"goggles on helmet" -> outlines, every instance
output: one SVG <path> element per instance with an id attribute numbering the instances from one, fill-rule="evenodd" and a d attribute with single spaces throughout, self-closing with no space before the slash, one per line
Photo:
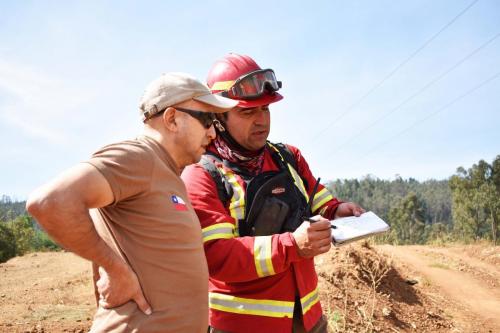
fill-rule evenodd
<path id="1" fill-rule="evenodd" d="M 271 69 L 261 69 L 246 74 L 235 80 L 231 87 L 226 90 L 221 92 L 222 96 L 234 99 L 250 100 L 259 98 L 267 92 L 271 92 L 272 93 L 278 91 L 282 86 L 282 82 L 277 80 L 274 71 Z"/>

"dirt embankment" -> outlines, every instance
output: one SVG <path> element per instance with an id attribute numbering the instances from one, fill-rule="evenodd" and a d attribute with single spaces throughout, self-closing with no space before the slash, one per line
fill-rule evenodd
<path id="1" fill-rule="evenodd" d="M 357 244 L 333 249 L 328 253 L 316 258 L 319 281 L 320 296 L 324 310 L 328 317 L 330 332 L 493 332 L 500 332 L 500 247 L 470 246 L 448 247 L 408 246 L 382 246 L 372 247 L 366 243 Z M 91 280 L 91 267 L 89 263 L 69 253 L 60 252 L 56 253 L 37 253 L 15 258 L 0 265 L 0 332 L 86 332 L 90 327 L 95 305 Z"/>

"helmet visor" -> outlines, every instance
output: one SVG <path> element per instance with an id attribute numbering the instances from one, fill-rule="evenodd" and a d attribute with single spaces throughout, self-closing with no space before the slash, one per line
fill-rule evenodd
<path id="1" fill-rule="evenodd" d="M 267 92 L 273 93 L 277 91 L 281 88 L 281 82 L 277 80 L 274 71 L 271 69 L 264 69 L 251 72 L 242 76 L 236 80 L 232 86 L 226 91 L 227 97 L 234 99 L 243 99 L 243 100 L 259 98 Z"/>

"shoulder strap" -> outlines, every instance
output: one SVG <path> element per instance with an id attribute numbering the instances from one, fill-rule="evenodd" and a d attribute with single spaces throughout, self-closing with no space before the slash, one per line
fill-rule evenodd
<path id="1" fill-rule="evenodd" d="M 227 180 L 217 167 L 214 162 L 214 160 L 219 161 L 217 162 L 223 163 L 217 156 L 210 154 L 210 158 L 208 155 L 202 155 L 201 159 L 199 163 L 210 175 L 215 182 L 219 198 L 225 205 L 229 202 L 233 194 L 233 190 L 231 186 Z"/>
<path id="2" fill-rule="evenodd" d="M 283 143 L 272 143 L 268 141 L 268 145 L 270 145 L 271 151 L 276 151 L 276 149 L 286 163 L 291 165 L 296 171 L 298 174 L 298 165 L 294 155 L 288 147 Z M 306 179 L 305 179 L 299 174 L 303 182 L 306 189 L 308 189 L 308 183 Z"/>
<path id="3" fill-rule="evenodd" d="M 287 163 L 289 163 L 294 169 L 298 171 L 298 167 L 297 162 L 294 155 L 286 145 L 282 143 L 276 143 L 275 145 L 278 149 Z"/>

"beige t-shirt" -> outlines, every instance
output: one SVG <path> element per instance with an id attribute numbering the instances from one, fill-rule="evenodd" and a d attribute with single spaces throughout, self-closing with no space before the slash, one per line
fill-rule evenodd
<path id="1" fill-rule="evenodd" d="M 146 298 L 153 310 L 153 314 L 149 316 L 142 313 L 133 301 L 112 309 L 99 308 L 95 316 L 91 332 L 206 332 L 208 317 L 208 271 L 203 249 L 200 223 L 188 199 L 184 184 L 180 178 L 177 166 L 165 149 L 151 138 L 141 137 L 137 139 L 109 145 L 96 152 L 88 162 L 99 170 L 108 181 L 114 194 L 115 201 L 110 205 L 90 212 L 98 232 L 105 241 L 128 262 L 137 275 Z"/>

